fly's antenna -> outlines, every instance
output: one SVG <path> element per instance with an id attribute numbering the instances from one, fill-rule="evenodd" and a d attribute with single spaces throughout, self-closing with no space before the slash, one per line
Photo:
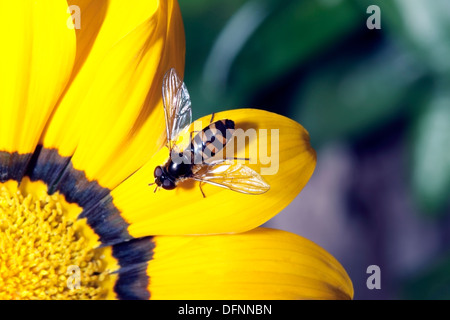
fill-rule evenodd
<path id="1" fill-rule="evenodd" d="M 154 190 L 154 192 L 155 194 L 158 189 L 158 186 L 156 186 Z M 148 184 L 148 186 L 151 186 L 157 183 L 155 182 Z"/>

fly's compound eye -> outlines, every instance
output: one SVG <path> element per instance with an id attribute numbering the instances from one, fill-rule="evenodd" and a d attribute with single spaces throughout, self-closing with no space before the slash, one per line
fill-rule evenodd
<path id="1" fill-rule="evenodd" d="M 164 173 L 162 168 L 161 166 L 157 166 L 154 171 L 154 177 L 158 179 L 162 177 Z"/>
<path id="2" fill-rule="evenodd" d="M 164 172 L 161 166 L 157 166 L 154 171 L 155 182 L 160 188 L 162 185 L 162 181 L 165 179 Z"/>
<path id="3" fill-rule="evenodd" d="M 168 179 L 164 179 L 166 180 L 162 181 L 162 187 L 167 190 L 171 190 L 175 189 L 176 185 L 175 184 L 172 180 Z"/>

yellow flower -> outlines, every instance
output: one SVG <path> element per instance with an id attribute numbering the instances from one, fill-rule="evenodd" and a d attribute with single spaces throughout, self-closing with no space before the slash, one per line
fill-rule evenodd
<path id="1" fill-rule="evenodd" d="M 0 0 L 0 33 L 4 46 L 0 57 L 0 299 L 246 299 L 353 298 L 352 283 L 342 266 L 326 251 L 304 238 L 286 232 L 257 227 L 283 209 L 302 189 L 312 174 L 316 160 L 307 132 L 297 123 L 284 117 L 260 110 L 244 109 L 216 113 L 216 119 L 232 119 L 239 129 L 279 129 L 279 168 L 277 174 L 264 176 L 271 188 L 266 194 L 248 195 L 208 185 L 204 186 L 206 198 L 200 193 L 197 183 L 187 182 L 173 190 L 161 190 L 155 193 L 148 184 L 154 181 L 153 169 L 167 160 L 161 89 L 164 73 L 172 67 L 181 72 L 184 68 L 184 33 L 180 11 L 176 1 L 61 0 L 19 1 Z M 70 14 L 77 5 L 81 14 L 81 29 L 73 29 Z M 268 164 L 258 159 L 258 164 L 248 165 L 258 172 Z M 259 139 L 250 139 L 247 152 Z M 200 119 L 204 125 L 208 124 L 208 116 Z"/>

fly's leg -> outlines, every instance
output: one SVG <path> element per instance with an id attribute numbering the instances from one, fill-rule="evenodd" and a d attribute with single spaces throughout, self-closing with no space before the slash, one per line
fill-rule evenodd
<path id="1" fill-rule="evenodd" d="M 205 194 L 202 188 L 202 185 L 203 181 L 200 181 L 199 186 L 201 192 L 203 196 L 203 198 L 206 198 Z"/>
<path id="2" fill-rule="evenodd" d="M 239 160 L 250 161 L 250 158 L 243 158 L 235 157 L 233 158 L 226 158 L 226 160 Z"/>
<path id="3" fill-rule="evenodd" d="M 213 166 L 227 161 L 236 160 L 246 161 L 250 161 L 250 158 L 246 158 L 234 157 L 233 158 L 229 157 L 231 158 L 226 158 L 213 161 L 214 162 L 206 163 L 210 166 Z"/>

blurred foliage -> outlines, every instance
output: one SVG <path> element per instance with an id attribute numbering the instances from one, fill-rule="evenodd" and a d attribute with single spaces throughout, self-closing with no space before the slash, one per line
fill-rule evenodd
<path id="1" fill-rule="evenodd" d="M 450 258 L 443 258 L 429 266 L 427 269 L 410 280 L 405 282 L 403 288 L 403 292 L 402 294 L 405 299 L 416 300 L 450 300 Z"/>
<path id="2" fill-rule="evenodd" d="M 414 127 L 412 177 L 413 181 L 414 191 L 423 208 L 427 212 L 438 212 L 440 207 L 445 206 L 448 202 L 450 186 L 450 95 L 446 85 L 437 89 L 435 94 L 425 105 Z"/>
<path id="3" fill-rule="evenodd" d="M 374 54 L 358 58 L 347 56 L 324 64 L 318 68 L 305 84 L 301 84 L 298 89 L 299 93 L 294 104 L 299 107 L 293 110 L 294 117 L 310 130 L 312 141 L 319 145 L 336 139 L 351 138 L 371 131 L 402 112 L 410 112 L 411 104 L 407 105 L 406 101 L 413 102 L 409 99 L 412 91 L 416 97 L 418 89 L 421 93 L 428 89 L 424 79 L 418 81 L 421 77 L 421 73 L 407 54 L 390 43 Z"/>
<path id="4" fill-rule="evenodd" d="M 296 119 L 310 131 L 312 142 L 316 148 L 333 140 L 355 139 L 370 134 L 396 118 L 404 116 L 410 124 L 410 183 L 417 202 L 424 213 L 443 214 L 448 207 L 450 192 L 449 106 L 447 101 L 450 64 L 450 2 L 446 0 L 435 0 L 431 3 L 424 0 L 308 0 L 236 0 L 222 1 L 200 0 L 181 0 L 180 4 L 185 24 L 187 45 L 185 81 L 191 94 L 195 118 L 215 111 L 243 107 L 254 107 L 276 112 Z M 381 10 L 381 30 L 368 30 L 366 25 L 368 5 L 377 4 Z"/>
<path id="5" fill-rule="evenodd" d="M 431 2 L 422 0 L 385 0 L 381 1 L 383 13 L 390 27 L 389 31 L 397 37 L 397 41 L 406 43 L 413 52 L 419 57 L 420 61 L 434 73 L 438 75 L 448 75 L 450 71 L 450 32 L 450 2 L 447 0 L 435 0 Z M 363 0 L 367 3 L 375 1 Z"/>

